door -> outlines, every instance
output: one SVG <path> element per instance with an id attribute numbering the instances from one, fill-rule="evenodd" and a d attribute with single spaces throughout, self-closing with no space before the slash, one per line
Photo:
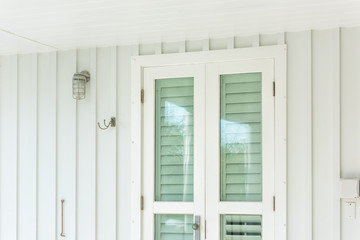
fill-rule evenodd
<path id="1" fill-rule="evenodd" d="M 208 239 L 235 240 L 274 240 L 274 234 L 274 164 L 274 99 L 273 94 L 274 68 L 272 60 L 249 60 L 249 61 L 207 64 L 206 95 L 206 120 L 207 124 L 206 133 L 206 211 L 207 233 Z"/>
<path id="2" fill-rule="evenodd" d="M 274 240 L 274 212 L 273 208 L 274 190 L 274 99 L 273 95 L 274 67 L 273 60 L 246 60 L 245 61 L 144 68 L 144 87 L 145 93 L 143 127 L 144 125 L 142 180 L 144 203 L 142 222 L 142 239 L 147 240 L 206 240 Z"/>
<path id="3" fill-rule="evenodd" d="M 204 239 L 204 225 L 205 207 L 204 203 L 205 189 L 204 181 L 205 177 L 204 163 L 205 159 L 205 123 L 204 119 L 205 99 L 205 65 L 190 65 L 186 66 L 144 68 L 144 87 L 145 91 L 144 112 L 144 141 L 143 164 L 143 187 L 144 205 L 142 229 L 143 233 L 143 239 L 152 240 L 191 240 L 195 236 L 197 240 Z"/>

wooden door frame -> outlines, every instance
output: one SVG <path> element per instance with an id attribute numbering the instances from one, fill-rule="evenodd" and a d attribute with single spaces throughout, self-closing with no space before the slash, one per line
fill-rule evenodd
<path id="1" fill-rule="evenodd" d="M 275 105 L 275 193 L 276 201 L 275 224 L 275 239 L 280 240 L 286 240 L 287 234 L 287 83 L 286 79 L 287 69 L 286 59 L 287 53 L 287 49 L 286 45 L 278 45 L 272 46 L 226 50 L 209 51 L 205 52 L 186 53 L 146 56 L 140 56 L 132 57 L 131 62 L 131 117 L 132 121 L 131 132 L 131 200 L 132 204 L 131 209 L 131 240 L 142 240 L 141 227 L 142 218 L 141 209 L 142 202 L 141 198 L 142 194 L 142 188 L 141 184 L 142 180 L 141 168 L 142 164 L 143 134 L 143 105 L 141 99 L 141 92 L 143 88 L 143 68 L 192 64 L 203 64 L 221 62 L 229 62 L 256 59 L 273 59 L 274 63 L 274 78 L 276 86 Z"/>

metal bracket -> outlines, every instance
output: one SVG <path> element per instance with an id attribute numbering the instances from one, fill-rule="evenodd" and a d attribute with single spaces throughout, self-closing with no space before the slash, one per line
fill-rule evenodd
<path id="1" fill-rule="evenodd" d="M 116 125 L 116 118 L 114 117 L 113 116 L 108 124 L 106 124 L 106 120 L 104 118 L 104 127 L 101 127 L 99 122 L 98 121 L 98 126 L 101 130 L 105 130 L 109 128 L 110 127 L 115 127 Z"/>

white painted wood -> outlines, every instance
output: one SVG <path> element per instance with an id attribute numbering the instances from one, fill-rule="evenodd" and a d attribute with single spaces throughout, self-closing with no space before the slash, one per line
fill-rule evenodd
<path id="1" fill-rule="evenodd" d="M 116 240 L 116 225 L 117 204 L 116 195 L 117 187 L 116 176 L 117 172 L 116 147 L 116 128 L 111 128 L 104 130 L 97 128 L 98 139 L 97 140 L 97 200 L 96 227 L 97 225 L 96 239 Z M 116 117 L 116 91 L 117 71 L 116 67 L 117 60 L 116 56 L 117 50 L 115 46 L 110 48 L 99 48 L 97 52 L 97 119 L 102 125 L 104 118 L 108 124 L 111 117 Z"/>
<path id="2" fill-rule="evenodd" d="M 179 44 L 179 53 L 184 53 L 186 50 L 186 41 L 181 41 Z"/>
<path id="3" fill-rule="evenodd" d="M 131 145 L 131 102 L 130 93 L 129 89 L 131 89 L 131 70 L 130 72 L 131 66 L 132 47 L 118 47 L 117 78 L 117 114 L 118 124 L 117 139 L 118 159 L 117 192 L 118 205 L 117 216 L 117 223 L 118 239 L 131 239 L 130 233 L 131 219 L 131 194 L 129 194 L 131 187 L 131 151 L 130 153 Z"/>
<path id="4" fill-rule="evenodd" d="M 56 191 L 56 169 L 57 165 L 56 138 L 57 113 L 56 108 L 57 104 L 56 100 L 57 96 L 56 88 L 57 84 L 57 57 L 56 53 L 51 53 L 49 54 L 38 54 L 38 61 L 38 131 L 38 200 L 37 204 L 38 216 L 38 224 L 37 228 L 38 240 L 53 240 L 58 239 L 56 235 L 56 208 L 57 204 Z"/>
<path id="5" fill-rule="evenodd" d="M 218 50 L 229 49 L 229 40 L 230 42 L 232 38 L 220 38 L 218 39 L 210 39 L 209 42 L 209 50 Z"/>
<path id="6" fill-rule="evenodd" d="M 237 48 L 242 48 L 251 47 L 252 45 L 252 36 L 236 36 L 235 39 L 234 47 Z"/>
<path id="7" fill-rule="evenodd" d="M 201 216 L 201 225 L 204 226 L 205 212 L 205 168 L 205 116 L 203 110 L 205 107 L 205 65 L 186 65 L 184 66 L 177 66 L 149 68 L 144 68 L 144 88 L 145 94 L 143 120 L 143 136 L 145 144 L 142 151 L 143 157 L 141 164 L 142 168 L 137 170 L 142 173 L 142 194 L 144 197 L 143 223 L 143 239 L 146 240 L 154 239 L 154 214 L 160 213 L 165 214 L 177 213 L 197 215 Z M 194 198 L 193 202 L 165 202 L 159 201 L 155 202 L 155 79 L 179 78 L 183 77 L 194 77 L 194 164 Z M 200 228 L 202 238 L 200 239 L 204 240 L 203 227 Z"/>
<path id="8" fill-rule="evenodd" d="M 186 52 L 191 52 L 202 51 L 203 47 L 203 44 L 204 40 L 194 40 L 190 41 L 186 41 Z"/>
<path id="9" fill-rule="evenodd" d="M 251 215 L 262 215 L 267 212 L 265 210 L 264 212 L 264 207 L 262 202 L 218 202 L 217 206 L 214 207 L 218 208 L 218 214 L 230 214 Z M 215 219 L 217 224 L 218 224 L 217 217 L 212 218 L 213 214 L 209 215 L 208 213 L 207 215 L 207 223 L 209 227 L 208 234 L 214 234 L 216 231 L 218 235 L 221 227 L 217 225 L 217 229 L 210 228 L 213 226 L 215 227 L 212 223 Z M 208 208 L 207 211 L 211 213 L 211 205 L 209 210 Z M 269 223 L 262 222 L 265 226 Z M 273 228 L 273 224 L 271 224 L 269 228 Z M 266 234 L 262 235 L 267 238 L 268 234 L 264 235 Z M 270 239 L 273 238 L 270 235 Z M 213 236 L 217 236 L 215 235 L 210 235 Z"/>
<path id="10" fill-rule="evenodd" d="M 341 60 L 340 64 L 341 72 L 341 152 L 341 178 L 360 178 L 359 143 L 359 139 L 360 129 L 358 125 L 360 118 L 360 114 L 358 107 L 360 103 L 359 94 L 360 86 L 358 82 L 360 75 L 360 70 L 358 66 L 360 54 L 360 47 L 359 43 L 360 37 L 360 28 L 343 28 L 341 31 Z M 347 219 L 344 213 L 344 206 L 348 199 L 343 199 L 341 202 L 341 240 L 348 240 L 355 239 L 360 237 L 360 231 L 359 227 L 360 221 L 360 201 L 356 200 L 356 220 L 351 220 Z"/>
<path id="11" fill-rule="evenodd" d="M 194 215 L 194 211 L 196 211 L 196 207 L 194 203 L 192 202 L 184 202 L 179 204 L 178 202 L 154 202 L 152 208 L 152 214 L 189 214 Z M 203 211 L 201 214 L 202 218 L 203 216 Z M 197 214 L 200 215 L 200 214 L 201 213 Z"/>
<path id="12" fill-rule="evenodd" d="M 243 61 L 207 64 L 206 81 L 206 177 L 206 202 L 207 234 L 210 236 L 220 236 L 220 224 L 219 215 L 226 214 L 262 214 L 262 236 L 266 239 L 273 240 L 275 236 L 274 232 L 276 223 L 274 220 L 275 215 L 273 211 L 273 197 L 275 194 L 275 180 L 274 171 L 276 167 L 274 158 L 275 154 L 275 139 L 274 135 L 275 131 L 274 115 L 275 113 L 273 92 L 272 88 L 274 79 L 274 61 L 270 59 L 265 60 L 264 59 Z M 247 73 L 251 72 L 261 72 L 262 76 L 262 178 L 262 200 L 261 204 L 243 203 L 229 203 L 220 201 L 220 190 L 221 186 L 220 181 L 220 124 L 220 76 L 226 74 L 235 74 Z"/>
<path id="13" fill-rule="evenodd" d="M 360 119 L 360 109 L 357 107 L 360 106 L 360 100 L 359 95 L 360 85 L 358 81 L 360 78 L 360 69 L 358 63 L 360 59 L 360 28 L 347 28 L 341 29 L 341 161 L 341 178 L 360 178 L 360 160 L 360 151 L 359 153 L 360 139 L 356 136 L 360 136 L 360 129 L 358 126 Z"/>
<path id="14" fill-rule="evenodd" d="M 313 68 L 313 162 L 313 240 L 326 239 L 340 239 L 340 205 L 339 194 L 340 160 L 340 115 L 339 106 L 340 102 L 339 93 L 339 88 L 340 84 L 339 77 L 339 48 L 340 44 L 339 39 L 339 29 L 332 30 L 314 31 L 312 40 Z"/>
<path id="15" fill-rule="evenodd" d="M 259 47 L 260 45 L 260 35 L 256 35 L 252 36 L 252 45 L 250 46 L 255 47 Z"/>
<path id="16" fill-rule="evenodd" d="M 155 54 L 162 54 L 162 43 L 160 42 L 156 44 L 155 47 Z"/>
<path id="17" fill-rule="evenodd" d="M 156 51 L 156 44 L 140 44 L 139 47 L 139 55 L 152 55 L 157 54 Z"/>
<path id="18" fill-rule="evenodd" d="M 96 224 L 95 216 L 96 206 L 95 200 L 96 198 L 96 148 L 97 144 L 96 133 L 97 129 L 96 120 L 96 89 L 97 85 L 96 58 L 96 49 L 79 50 L 77 56 L 77 70 L 80 72 L 85 70 L 90 72 L 90 81 L 87 85 L 86 94 L 86 99 L 77 102 L 77 138 L 78 154 L 77 177 L 77 239 L 95 240 Z"/>
<path id="19" fill-rule="evenodd" d="M 64 199 L 64 233 L 67 239 L 72 240 L 76 240 L 76 184 L 77 178 L 76 174 L 77 170 L 77 155 L 76 132 L 76 101 L 72 97 L 72 77 L 76 70 L 77 65 L 76 62 L 77 56 L 76 51 L 59 52 L 57 56 L 57 154 L 58 158 L 57 163 L 57 237 L 58 239 L 61 232 L 61 200 Z"/>
<path id="20" fill-rule="evenodd" d="M 210 49 L 210 39 L 205 39 L 204 41 L 203 39 L 202 46 L 202 51 L 209 51 Z"/>
<path id="21" fill-rule="evenodd" d="M 279 42 L 278 44 L 279 40 L 279 34 L 275 34 L 277 33 L 273 34 L 263 34 L 259 36 L 260 40 L 259 44 L 261 45 L 259 46 L 268 46 L 280 44 Z M 284 45 L 284 42 L 283 43 Z"/>
<path id="22" fill-rule="evenodd" d="M 233 49 L 235 46 L 235 37 L 232 37 L 228 39 L 227 48 L 228 49 Z"/>
<path id="23" fill-rule="evenodd" d="M 179 65 L 193 63 L 207 63 L 229 61 L 236 61 L 248 59 L 266 58 L 279 57 L 284 55 L 278 55 L 280 51 L 284 52 L 285 45 L 278 45 L 276 46 L 270 46 L 254 48 L 246 48 L 230 50 L 224 50 L 210 51 L 207 53 L 197 52 L 193 52 L 185 54 L 169 54 L 157 56 L 145 56 L 133 57 L 133 61 L 136 61 L 139 66 L 147 67 L 160 66 Z"/>
<path id="24" fill-rule="evenodd" d="M 276 199 L 275 224 L 275 239 L 280 240 L 287 240 L 287 47 L 283 46 L 276 54 L 274 58 L 275 62 L 275 76 L 274 80 L 276 84 L 275 107 L 275 195 Z"/>
<path id="25" fill-rule="evenodd" d="M 47 127 L 39 128 L 38 159 L 38 239 L 55 239 L 55 233 L 51 238 L 50 234 L 56 228 L 51 225 L 55 222 L 58 236 L 60 227 L 59 216 L 52 222 L 51 217 L 60 212 L 60 197 L 55 195 L 56 188 L 50 188 L 57 176 L 51 170 L 54 165 L 53 146 L 57 139 L 66 144 L 65 148 L 71 146 L 76 132 L 73 105 L 68 103 L 71 99 L 71 77 L 74 72 L 72 64 L 64 64 L 68 60 L 63 60 L 60 67 L 55 53 L 39 54 L 38 73 L 39 84 L 38 95 L 38 115 L 39 125 Z M 301 95 L 308 90 L 309 78 L 303 78 L 300 74 L 308 75 L 310 62 L 305 63 L 309 56 L 308 31 L 298 33 L 286 33 L 286 39 L 289 50 L 288 56 L 289 92 L 288 108 L 289 112 L 289 169 L 288 206 L 289 214 L 288 239 L 297 238 L 308 239 L 311 234 L 310 205 L 308 192 L 309 188 L 302 184 L 310 184 L 311 180 L 307 176 L 313 175 L 309 169 L 311 162 L 305 155 L 309 149 L 309 144 L 295 146 L 294 137 L 296 132 L 296 140 L 305 142 L 312 130 L 307 126 L 301 126 L 302 132 L 294 121 L 301 122 L 309 117 L 306 113 L 312 112 L 320 116 L 325 109 L 330 112 L 333 107 L 326 102 L 323 106 L 318 102 L 328 90 L 319 88 L 313 95 L 318 97 L 315 105 L 309 104 L 310 98 Z M 16 206 L 17 192 L 17 104 L 17 56 L 2 56 L 0 66 L 0 206 L 0 240 L 16 240 L 17 210 Z M 133 87 L 129 88 L 130 82 L 130 66 L 122 64 L 130 60 L 125 52 L 133 52 L 133 55 L 138 55 L 139 45 L 121 47 L 118 57 L 122 62 L 118 72 L 120 86 L 118 86 L 118 136 L 119 171 L 118 180 L 118 214 L 119 238 L 130 239 L 131 228 L 129 215 L 132 210 L 128 206 L 133 205 L 139 208 L 139 196 L 130 199 L 129 193 L 136 183 L 132 183 L 130 176 L 130 156 L 137 156 L 138 151 L 128 145 L 132 141 L 124 139 L 131 129 L 139 130 L 132 121 L 125 119 L 130 117 L 131 92 L 135 92 L 134 102 L 139 103 L 139 93 Z M 357 37 L 358 28 L 341 29 L 341 65 L 342 91 L 341 98 L 342 136 L 341 170 L 343 177 L 358 176 L 358 163 L 357 132 L 359 132 L 357 106 L 358 98 L 356 81 L 358 77 L 357 62 L 358 54 Z M 322 217 L 318 210 L 326 212 L 323 207 L 332 207 L 337 205 L 329 201 L 328 189 L 333 185 L 328 183 L 337 177 L 329 176 L 330 170 L 325 171 L 321 163 L 316 162 L 317 168 L 312 170 L 317 179 L 315 184 L 318 190 L 314 191 L 321 199 L 316 200 L 316 221 L 313 225 L 313 230 L 317 237 L 320 230 L 328 232 L 333 228 L 327 226 L 333 217 Z M 327 62 L 334 58 L 331 52 L 336 48 L 330 47 L 325 52 L 323 44 L 330 42 L 333 36 L 323 35 L 312 48 L 318 61 L 310 66 L 317 77 L 319 69 L 329 74 L 322 80 L 328 82 L 333 75 L 332 69 Z M 343 240 L 353 239 L 358 236 L 358 221 L 354 224 L 343 219 L 341 223 Z M 320 122 L 318 119 L 315 131 L 311 135 L 319 141 L 336 139 L 323 129 L 323 123 L 329 124 L 327 120 Z M 63 155 L 70 155 L 71 167 L 74 162 L 72 149 L 68 153 L 61 145 L 56 145 L 60 160 L 57 171 L 63 167 Z M 187 39 L 186 44 L 186 51 L 202 51 L 202 40 Z M 251 47 L 251 38 L 240 34 L 235 39 L 235 47 Z M 323 159 L 329 167 L 328 152 L 324 150 L 321 154 L 315 151 L 318 159 Z M 53 72 L 63 76 L 54 87 L 45 81 L 50 80 L 53 85 L 56 77 L 51 77 Z M 72 168 L 66 172 L 66 180 L 73 177 Z M 297 151 L 296 159 L 303 155 L 306 162 L 297 162 L 294 166 Z M 296 221 L 300 223 L 304 230 L 300 228 L 294 230 Z M 302 199 L 308 199 L 308 204 L 299 205 Z M 46 63 L 57 65 L 51 70 Z M 295 85 L 293 80 L 296 73 L 298 80 Z M 329 181 L 317 181 L 325 176 Z M 318 145 L 314 142 L 311 147 L 319 149 Z M 62 127 L 54 129 L 56 122 Z M 293 187 L 295 177 L 298 185 Z M 50 210 L 56 203 L 57 209 Z M 8 41 L 17 44 L 13 38 Z M 61 58 L 66 52 L 60 52 Z M 173 62 L 169 56 L 169 65 Z M 48 70 L 51 76 L 46 78 Z M 64 214 L 70 214 L 68 208 Z M 297 64 L 302 61 L 307 65 Z M 30 51 L 38 51 L 31 47 Z M 315 110 L 309 109 L 316 105 Z M 317 48 L 322 48 L 319 54 Z M 57 183 L 64 184 L 63 180 Z M 40 189 L 47 188 L 45 192 Z M 70 189 L 75 185 L 70 184 Z M 133 115 L 139 114 L 133 111 Z M 82 191 L 78 186 L 78 192 Z M 97 61 L 104 61 L 98 58 Z M 5 11 L 3 7 L 0 11 Z M 56 100 L 58 105 L 56 110 Z"/>
<path id="26" fill-rule="evenodd" d="M 20 55 L 18 59 L 18 110 L 19 114 L 18 131 L 19 136 L 18 141 L 18 202 L 17 206 L 18 210 L 18 234 L 17 239 L 22 240 L 37 240 L 37 145 L 38 141 L 37 136 L 37 132 L 38 128 L 37 123 L 37 69 L 37 57 L 36 53 L 31 55 Z"/>
<path id="27" fill-rule="evenodd" d="M 132 62 L 132 71 L 133 87 L 138 89 L 133 89 L 133 99 L 136 99 L 137 92 L 140 92 L 142 79 L 142 68 L 147 67 L 185 64 L 194 63 L 206 63 L 228 61 L 236 61 L 254 58 L 274 58 L 275 66 L 280 66 L 275 68 L 275 78 L 279 85 L 279 96 L 275 98 L 276 112 L 278 115 L 275 129 L 277 137 L 275 139 L 275 155 L 278 166 L 275 170 L 276 174 L 275 181 L 276 182 L 275 193 L 279 206 L 284 207 L 275 213 L 275 221 L 284 224 L 278 224 L 276 228 L 276 239 L 286 239 L 286 149 L 286 61 L 286 46 L 273 46 L 271 47 L 264 47 L 260 48 L 216 51 L 205 54 L 201 53 L 194 53 L 174 55 L 152 56 L 133 57 Z M 132 116 L 134 121 L 140 124 L 132 129 L 134 138 L 132 139 L 134 147 L 132 150 L 133 156 L 132 182 L 134 187 L 132 190 L 132 199 L 135 200 L 141 196 L 141 181 L 143 181 L 141 173 L 141 155 L 135 152 L 141 150 L 141 143 L 142 139 L 141 132 L 141 113 L 140 108 L 135 105 L 137 113 Z M 132 233 L 133 239 L 141 239 L 138 231 L 142 231 L 140 223 L 145 224 L 141 219 L 139 206 L 135 203 L 132 207 Z M 146 236 L 153 236 L 151 226 L 146 226 L 150 229 L 149 232 L 141 232 Z M 151 195 L 154 192 L 145 187 L 145 192 Z M 154 141 L 149 137 L 144 139 L 145 142 Z M 149 149 L 149 154 L 144 153 L 144 156 L 149 156 L 153 150 Z M 149 97 L 145 94 L 145 101 Z M 144 166 L 144 169 L 149 169 L 150 165 L 148 167 Z M 148 207 L 145 200 L 145 209 Z M 273 205 L 271 200 L 269 204 Z M 143 174 L 147 174 L 145 170 Z M 151 117 L 146 119 L 152 119 Z"/>
<path id="28" fill-rule="evenodd" d="M 312 84 L 311 31 L 305 32 L 291 33 L 286 33 L 286 42 L 288 46 L 287 76 L 288 90 L 288 105 L 287 109 L 288 123 L 288 189 L 287 187 L 288 195 L 288 238 L 295 240 L 312 239 Z"/>
<path id="29" fill-rule="evenodd" d="M 330 0 L 326 2 L 322 0 L 305 1 L 261 0 L 247 1 L 225 0 L 213 0 L 209 2 L 200 1 L 162 0 L 148 2 L 143 0 L 126 2 L 111 0 L 105 2 L 76 0 L 69 2 L 58 0 L 44 3 L 38 0 L 29 0 L 19 6 L 12 2 L 3 3 L 0 13 L 2 17 L 2 28 L 28 38 L 47 44 L 52 45 L 62 50 L 67 49 L 101 46 L 125 45 L 134 44 L 134 42 L 147 43 L 202 39 L 207 38 L 222 38 L 235 35 L 272 34 L 277 32 L 332 28 L 340 26 L 359 26 L 360 17 L 358 13 L 360 8 L 359 1 Z M 16 40 L 5 38 L 2 54 L 6 52 L 16 53 L 18 50 L 37 51 L 37 45 L 26 41 L 17 48 Z M 19 16 L 27 16 L 27 22 L 23 21 Z M 23 41 L 22 38 L 17 37 L 18 41 Z M 38 48 L 44 52 L 48 49 Z M 69 13 L 66 17 L 63 13 Z"/>
<path id="30" fill-rule="evenodd" d="M 170 53 L 177 53 L 181 51 L 180 49 L 186 46 L 182 44 L 186 41 L 181 41 L 179 42 L 163 42 L 161 45 L 161 53 L 165 54 Z M 185 51 L 185 47 L 184 49 L 183 53 Z"/>
<path id="31" fill-rule="evenodd" d="M 18 154 L 18 70 L 18 57 L 14 55 L 9 57 L 1 57 L 0 68 L 0 119 L 0 173 L 0 240 L 17 240 L 17 225 L 18 221 L 17 208 L 18 187 L 17 178 Z"/>

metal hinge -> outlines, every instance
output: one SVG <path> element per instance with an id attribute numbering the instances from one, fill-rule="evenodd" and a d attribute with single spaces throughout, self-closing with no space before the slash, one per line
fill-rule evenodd
<path id="1" fill-rule="evenodd" d="M 273 196 L 273 211 L 275 211 L 275 196 Z"/>
<path id="2" fill-rule="evenodd" d="M 144 91 L 145 90 L 141 89 L 141 103 L 144 103 Z"/>
<path id="3" fill-rule="evenodd" d="M 273 83 L 273 96 L 275 96 L 275 80 Z"/>
<path id="4" fill-rule="evenodd" d="M 140 201 L 140 209 L 143 210 L 144 210 L 144 198 L 145 197 L 141 196 Z"/>

